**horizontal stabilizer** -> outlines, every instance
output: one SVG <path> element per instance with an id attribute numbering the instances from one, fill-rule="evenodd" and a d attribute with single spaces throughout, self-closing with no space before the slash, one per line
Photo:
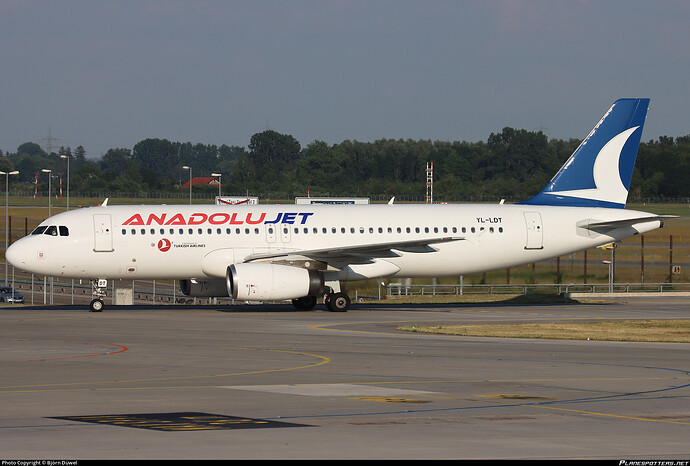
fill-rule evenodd
<path id="1" fill-rule="evenodd" d="M 661 222 L 663 227 L 663 221 L 667 219 L 678 218 L 678 216 L 670 215 L 657 215 L 655 216 L 650 216 L 633 218 L 620 220 L 600 221 L 593 221 L 589 220 L 578 224 L 579 227 L 597 231 L 608 230 L 645 223 L 657 221 Z"/>

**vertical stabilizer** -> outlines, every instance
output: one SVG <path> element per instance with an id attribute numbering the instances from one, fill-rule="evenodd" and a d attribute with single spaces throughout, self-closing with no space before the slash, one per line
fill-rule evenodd
<path id="1" fill-rule="evenodd" d="M 616 101 L 557 173 L 541 192 L 522 204 L 539 205 L 606 207 L 623 208 L 626 202 L 642 132 L 650 100 L 646 99 L 621 99 Z"/>

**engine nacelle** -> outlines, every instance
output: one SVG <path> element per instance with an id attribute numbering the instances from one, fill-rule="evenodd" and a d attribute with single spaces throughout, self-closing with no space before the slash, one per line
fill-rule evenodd
<path id="1" fill-rule="evenodd" d="M 265 300 L 265 301 L 294 299 L 309 296 L 316 296 L 324 291 L 324 281 L 323 274 L 319 272 L 296 267 L 266 263 L 241 263 L 233 264 L 227 268 L 226 278 L 228 294 L 235 299 L 246 300 Z"/>
<path id="2" fill-rule="evenodd" d="M 188 280 L 180 280 L 180 288 L 182 293 L 187 296 L 194 297 L 229 297 L 228 290 L 225 279 L 199 280 L 192 279 Z"/>

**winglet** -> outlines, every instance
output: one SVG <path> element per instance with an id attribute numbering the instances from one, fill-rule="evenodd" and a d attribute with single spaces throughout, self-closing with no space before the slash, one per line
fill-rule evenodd
<path id="1" fill-rule="evenodd" d="M 626 203 L 634 166 L 650 99 L 642 99 L 621 99 L 616 101 L 557 173 L 541 192 L 521 204 L 542 205 L 606 207 L 623 208 Z"/>

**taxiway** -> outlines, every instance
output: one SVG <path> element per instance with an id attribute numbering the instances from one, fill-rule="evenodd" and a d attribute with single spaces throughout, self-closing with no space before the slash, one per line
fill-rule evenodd
<path id="1" fill-rule="evenodd" d="M 690 427 L 690 344 L 675 344 L 499 339 L 423 335 L 396 330 L 403 323 L 477 323 L 560 320 L 627 319 L 689 319 L 688 297 L 608 303 L 527 306 L 503 305 L 355 305 L 349 313 L 299 312 L 290 306 L 112 306 L 102 313 L 89 313 L 81 306 L 29 306 L 0 308 L 0 456 L 4 459 L 439 459 L 622 459 L 645 458 L 688 459 Z"/>

